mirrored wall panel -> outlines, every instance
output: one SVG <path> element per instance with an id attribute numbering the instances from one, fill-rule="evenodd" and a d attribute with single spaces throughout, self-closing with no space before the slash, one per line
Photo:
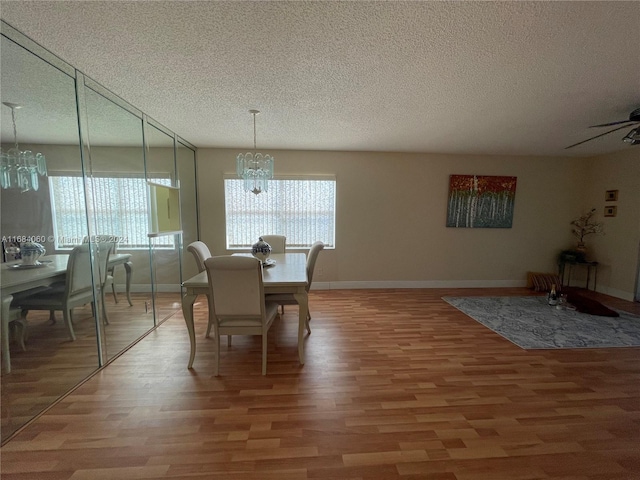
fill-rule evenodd
<path id="1" fill-rule="evenodd" d="M 140 111 L 2 22 L 1 53 L 1 126 L 0 205 L 2 330 L 1 426 L 3 444 L 18 430 L 68 391 L 109 362 L 180 309 L 183 234 L 189 240 L 198 238 L 194 148 Z M 152 237 L 152 183 L 178 194 L 166 207 L 186 220 L 177 234 Z"/>

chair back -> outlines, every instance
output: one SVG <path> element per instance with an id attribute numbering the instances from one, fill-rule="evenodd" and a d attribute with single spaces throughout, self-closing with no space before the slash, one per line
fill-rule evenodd
<path id="1" fill-rule="evenodd" d="M 210 308 L 214 312 L 214 316 L 222 322 L 226 319 L 241 318 L 258 320 L 262 322 L 265 310 L 264 293 L 262 274 L 262 264 L 257 258 L 231 255 L 211 257 L 204 261 L 207 270 L 210 290 L 209 298 Z"/>
<path id="2" fill-rule="evenodd" d="M 199 272 L 202 272 L 206 269 L 205 264 L 205 260 L 211 257 L 211 253 L 209 248 L 204 242 L 200 241 L 195 241 L 187 246 L 187 250 L 192 253 L 195 259 L 197 266 Z"/>
<path id="3" fill-rule="evenodd" d="M 282 235 L 262 235 L 261 237 L 263 241 L 269 244 L 272 249 L 271 254 L 282 254 L 286 253 L 286 236 Z"/>
<path id="4" fill-rule="evenodd" d="M 66 274 L 65 297 L 69 298 L 73 295 L 84 293 L 91 290 L 93 285 L 92 276 L 90 250 L 90 246 L 87 242 L 75 247 L 74 247 L 69 257 Z"/>
<path id="5" fill-rule="evenodd" d="M 316 241 L 311 247 L 307 256 L 306 266 L 307 274 L 307 284 L 306 288 L 307 292 L 308 292 L 312 283 L 313 275 L 317 258 L 319 254 L 324 248 L 324 244 L 320 241 Z"/>

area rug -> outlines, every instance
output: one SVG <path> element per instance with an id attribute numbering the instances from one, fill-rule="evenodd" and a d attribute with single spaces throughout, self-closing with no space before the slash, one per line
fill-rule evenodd
<path id="1" fill-rule="evenodd" d="M 545 296 L 527 296 L 523 297 L 443 297 L 444 300 L 477 321 L 523 349 L 625 347 L 640 346 L 640 317 L 617 310 L 620 317 L 607 317 L 591 315 L 571 310 L 559 310 L 548 305 Z"/>

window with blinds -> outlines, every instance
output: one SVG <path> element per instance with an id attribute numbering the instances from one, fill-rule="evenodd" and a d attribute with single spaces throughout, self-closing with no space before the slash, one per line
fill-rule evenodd
<path id="1" fill-rule="evenodd" d="M 94 202 L 90 206 L 89 218 L 94 222 L 93 231 L 103 235 L 107 235 L 118 238 L 118 249 L 147 249 L 151 241 L 155 248 L 175 248 L 174 236 L 165 236 L 151 239 L 147 237 L 149 230 L 148 189 L 147 180 L 143 177 L 92 177 L 84 179 L 79 176 L 58 176 L 50 175 L 48 179 L 50 192 L 53 223 L 55 248 L 61 250 L 70 249 L 83 242 L 86 235 L 87 212 L 85 206 L 84 188 L 87 188 L 88 198 Z M 171 187 L 171 178 L 153 178 L 153 182 Z"/>
<path id="2" fill-rule="evenodd" d="M 244 192 L 243 180 L 234 178 L 225 179 L 226 236 L 228 249 L 246 249 L 251 247 L 261 235 L 274 234 L 286 236 L 287 248 L 308 248 L 316 241 L 322 241 L 326 248 L 333 248 L 335 244 L 335 226 L 336 182 L 335 178 L 322 177 L 318 178 L 283 179 L 270 180 L 268 192 L 256 195 L 251 192 Z"/>

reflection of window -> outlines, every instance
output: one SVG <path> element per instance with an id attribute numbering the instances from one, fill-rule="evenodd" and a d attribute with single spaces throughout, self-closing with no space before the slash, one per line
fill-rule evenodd
<path id="1" fill-rule="evenodd" d="M 244 191 L 243 179 L 225 179 L 226 231 L 228 249 L 247 248 L 257 241 L 259 236 L 269 234 L 286 235 L 287 248 L 309 248 L 315 241 L 320 240 L 329 248 L 335 247 L 335 226 L 336 184 L 335 178 L 328 178 L 317 179 L 312 177 L 301 179 L 285 179 L 271 180 L 268 192 L 257 195 Z"/>
<path id="2" fill-rule="evenodd" d="M 85 207 L 84 187 L 87 188 L 88 198 L 93 202 L 90 206 L 89 218 L 94 226 L 94 231 L 102 235 L 112 235 L 118 243 L 118 249 L 139 249 L 148 248 L 150 240 L 156 248 L 175 248 L 174 236 L 167 236 L 150 239 L 147 237 L 149 226 L 148 197 L 148 186 L 145 177 L 94 177 L 84 179 L 78 176 L 59 176 L 49 175 L 49 182 L 55 242 L 55 249 L 68 249 L 81 243 L 86 235 L 87 213 Z M 168 178 L 153 178 L 153 182 L 170 186 L 172 181 Z"/>

